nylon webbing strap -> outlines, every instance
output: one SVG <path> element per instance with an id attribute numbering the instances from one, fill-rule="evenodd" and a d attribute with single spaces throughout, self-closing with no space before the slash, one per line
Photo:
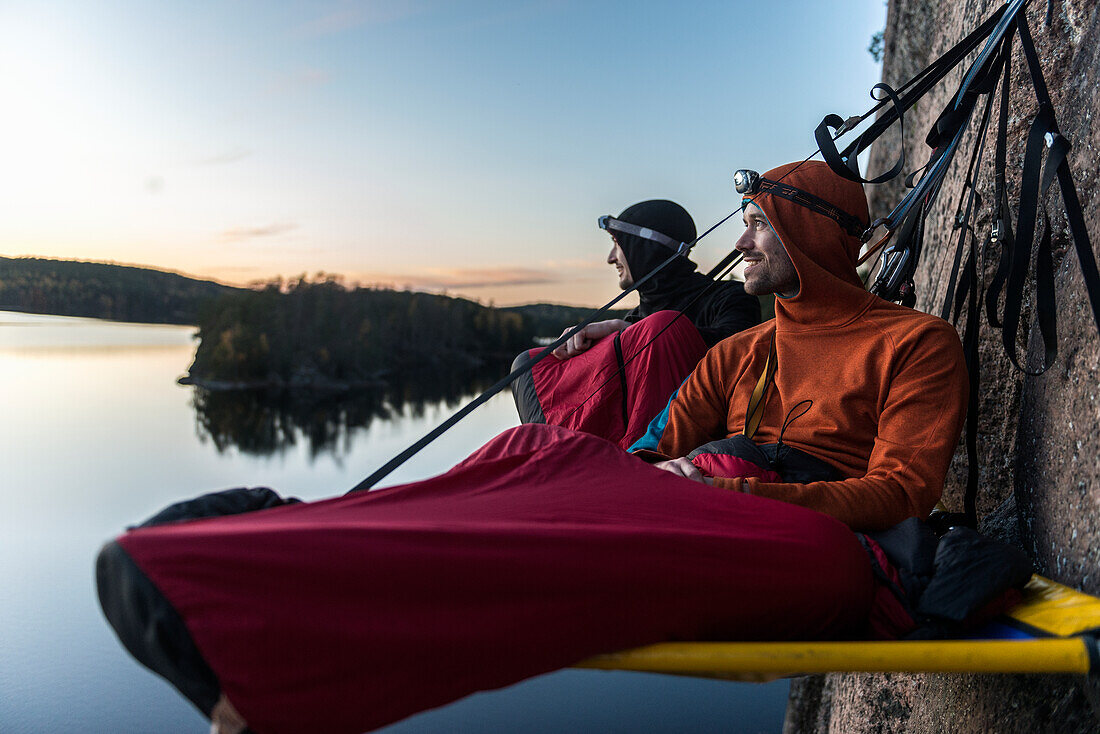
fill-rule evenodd
<path id="1" fill-rule="evenodd" d="M 762 178 L 760 182 L 760 193 L 773 195 L 793 202 L 805 208 L 834 220 L 849 234 L 854 237 L 861 237 L 868 225 L 852 215 L 829 202 L 816 196 L 811 193 L 783 183 Z"/>
<path id="2" fill-rule="evenodd" d="M 977 282 L 976 243 L 972 243 L 965 268 L 970 281 L 966 323 L 963 344 L 969 383 L 968 404 L 964 442 L 967 455 L 967 482 L 964 498 L 964 511 L 968 525 L 972 528 L 977 528 L 976 500 L 978 490 L 979 472 L 979 465 L 977 453 L 977 439 L 980 374 L 979 338 L 980 314 L 980 296 Z"/>
<path id="3" fill-rule="evenodd" d="M 617 332 L 614 336 L 614 348 L 617 364 L 617 368 L 622 396 L 621 404 L 624 432 L 628 427 L 629 418 L 628 399 L 628 386 L 626 376 L 626 366 L 624 359 L 621 341 L 621 332 Z"/>
<path id="4" fill-rule="evenodd" d="M 1007 161 L 1007 125 L 1011 86 L 1011 36 L 1008 47 L 1009 52 L 1003 77 L 994 160 L 994 202 L 993 225 L 990 241 L 998 243 L 1001 247 L 1000 260 L 985 296 L 987 322 L 996 329 L 1002 326 L 997 313 L 997 303 L 1009 271 L 1014 234 L 1009 215 L 1010 211 L 1007 195 L 1006 175 Z"/>
<path id="5" fill-rule="evenodd" d="M 769 354 L 766 360 L 763 371 L 755 386 L 748 405 L 743 433 L 747 438 L 752 439 L 757 431 L 763 416 L 769 389 L 774 380 L 777 364 L 775 341 L 775 335 L 773 331 L 769 349 Z"/>
<path id="6" fill-rule="evenodd" d="M 891 169 L 873 179 L 863 179 L 858 170 L 858 158 L 855 154 L 844 157 L 837 150 L 834 136 L 848 124 L 837 115 L 827 115 L 815 130 L 815 138 L 826 162 L 835 173 L 856 182 L 872 184 L 885 182 L 895 177 L 903 171 L 905 160 L 903 147 L 894 165 Z M 893 111 L 899 123 L 901 137 L 904 141 L 904 129 L 903 104 L 899 99 L 896 92 L 888 85 L 881 83 L 872 88 L 872 97 L 875 90 L 882 89 L 893 105 Z M 857 147 L 863 142 L 864 136 L 869 136 L 867 145 L 882 132 L 871 135 L 870 128 L 856 142 Z"/>
<path id="7" fill-rule="evenodd" d="M 1048 369 L 1057 356 L 1057 323 L 1051 229 L 1045 201 L 1056 177 L 1060 183 L 1064 207 L 1077 252 L 1095 324 L 1100 333 L 1100 278 L 1068 164 L 1069 143 L 1058 131 L 1054 111 L 1026 20 L 1022 15 L 1016 26 L 1039 107 L 1028 133 L 1023 160 L 1018 216 L 1015 229 L 1011 224 L 1005 181 L 1009 84 L 1007 72 L 1003 84 L 995 163 L 995 205 L 993 241 L 997 241 L 1003 246 L 996 272 L 985 296 L 987 319 L 992 326 L 1002 329 L 1002 342 L 1012 365 L 1026 374 L 1037 375 Z M 1033 242 L 1040 215 L 1042 219 L 1042 234 L 1036 247 L 1035 270 L 1035 300 L 1036 322 L 1045 349 L 1042 364 L 1034 370 L 1019 366 L 1017 341 L 1031 261 Z M 1004 298 L 1002 317 L 998 320 L 997 305 L 1003 290 Z M 1044 157 L 1044 143 L 1049 149 Z"/>
<path id="8" fill-rule="evenodd" d="M 989 94 L 976 136 L 977 140 L 960 195 L 955 222 L 959 235 L 948 289 L 943 305 L 941 317 L 947 320 L 953 305 L 955 321 L 964 302 L 968 305 L 963 344 L 965 361 L 969 381 L 968 406 L 964 438 L 967 461 L 967 481 L 964 497 L 965 523 L 972 528 L 977 528 L 976 501 L 979 477 L 979 463 L 977 453 L 977 432 L 980 378 L 979 338 L 980 290 L 977 272 L 977 246 L 970 223 L 976 202 L 979 198 L 975 185 L 981 170 L 981 164 L 994 98 L 994 94 Z M 967 240 L 971 242 L 957 294 L 955 290 L 962 254 Z M 1002 53 L 1007 54 L 1011 45 L 1006 43 Z M 965 210 L 961 207 L 964 196 L 966 200 Z"/>
<path id="9" fill-rule="evenodd" d="M 1049 237 L 1042 238 L 1038 255 L 1036 302 L 1038 321 L 1045 347 L 1044 365 L 1034 372 L 1020 366 L 1017 356 L 1017 337 L 1023 304 L 1024 290 L 1031 263 L 1031 254 L 1037 219 L 1039 200 L 1046 192 L 1041 190 L 1040 179 L 1044 141 L 1053 121 L 1049 106 L 1042 105 L 1031 126 L 1025 149 L 1016 234 L 1005 291 L 1002 333 L 1002 340 L 1009 359 L 1016 368 L 1028 374 L 1037 375 L 1048 369 L 1057 355 L 1057 337 L 1051 321 L 1054 314 L 1052 268 L 1043 264 L 1050 259 Z"/>
<path id="10" fill-rule="evenodd" d="M 1064 207 L 1079 260 L 1095 324 L 1100 333 L 1100 277 L 1067 159 L 1069 144 L 1059 133 L 1051 101 L 1026 20 L 1021 16 L 1017 27 L 1040 110 L 1032 124 L 1025 150 L 1024 169 L 1021 184 L 1020 207 L 1014 244 L 1009 260 L 1002 333 L 1002 339 L 1012 363 L 1027 374 L 1039 374 L 1050 366 L 1057 352 L 1057 345 L 1052 256 L 1050 250 L 1050 226 L 1046 226 L 1038 247 L 1036 270 L 1036 300 L 1037 320 L 1044 343 L 1044 365 L 1036 373 L 1020 368 L 1016 356 L 1016 335 L 1018 331 L 1023 290 L 1029 265 L 1032 240 L 1037 219 L 1037 209 L 1057 175 L 1062 193 Z M 1042 143 L 1049 138 L 1050 147 L 1041 177 Z"/>
<path id="11" fill-rule="evenodd" d="M 955 297 L 956 284 L 960 271 L 962 254 L 967 237 L 971 230 L 970 222 L 977 200 L 981 199 L 977 192 L 975 184 L 981 168 L 981 159 L 984 151 L 987 130 L 992 108 L 993 98 L 992 93 L 988 98 L 977 133 L 977 141 L 969 165 L 956 210 L 955 226 L 959 231 L 952 271 L 948 281 L 948 288 L 941 311 L 941 318 L 949 320 L 951 306 L 956 304 L 956 311 L 965 294 L 960 293 L 958 298 Z M 963 197 L 966 199 L 965 211 L 962 204 Z"/>
<path id="12" fill-rule="evenodd" d="M 883 114 L 854 141 L 839 153 L 827 128 L 837 129 L 842 120 L 837 115 L 827 116 L 815 131 L 815 136 L 825 161 L 836 174 L 861 183 L 881 182 L 894 177 L 885 174 L 870 180 L 862 178 L 851 166 L 859 155 L 897 121 L 903 126 L 903 114 L 960 63 L 980 43 L 988 37 L 1003 17 L 1008 5 L 999 8 L 975 30 L 890 95 L 860 119 L 877 112 L 890 102 L 892 107 Z M 905 159 L 899 159 L 890 173 L 901 171 Z M 877 86 L 885 91 L 890 89 L 886 85 Z"/>

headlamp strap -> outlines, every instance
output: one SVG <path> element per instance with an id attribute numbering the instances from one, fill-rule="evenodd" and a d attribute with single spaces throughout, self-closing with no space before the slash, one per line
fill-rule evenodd
<path id="1" fill-rule="evenodd" d="M 686 254 L 690 249 L 690 245 L 679 241 L 653 229 L 636 225 L 606 215 L 598 218 L 598 223 L 601 229 L 621 232 L 655 242 L 671 249 L 680 254 Z"/>
<path id="2" fill-rule="evenodd" d="M 867 227 L 861 220 L 827 201 L 799 188 L 783 183 L 760 177 L 759 193 L 768 193 L 790 201 L 836 221 L 847 233 L 855 237 L 862 237 Z"/>

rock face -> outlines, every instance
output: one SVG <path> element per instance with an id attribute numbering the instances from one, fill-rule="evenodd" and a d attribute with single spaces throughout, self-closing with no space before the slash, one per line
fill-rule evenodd
<path id="1" fill-rule="evenodd" d="M 1056 184 L 1046 201 L 1052 222 L 1059 338 L 1059 358 L 1045 374 L 1033 378 L 1013 370 L 998 332 L 983 321 L 980 349 L 981 369 L 978 451 L 981 464 L 978 510 L 981 529 L 1023 546 L 1042 575 L 1100 596 L 1100 343 Z M 1100 730 L 1100 712 L 1094 713 L 1088 701 L 1097 697 L 1087 682 L 1072 676 L 906 675 L 835 675 L 802 678 L 793 683 L 785 732 L 1092 732 Z M 1093 0 L 1055 0 L 1050 27 L 1045 26 L 1046 3 L 1033 0 L 1026 13 L 1055 109 L 1059 129 L 1073 146 L 1068 157 L 1095 252 L 1100 246 L 1100 6 Z M 883 80 L 895 88 L 940 55 L 1001 5 L 998 0 L 939 2 L 928 0 L 890 0 L 887 16 Z M 954 252 L 952 222 L 971 146 L 964 141 L 929 223 L 917 279 L 918 309 L 938 314 L 945 296 Z M 903 144 L 909 172 L 924 164 L 930 152 L 922 140 L 960 81 L 958 70 L 906 115 L 904 142 L 895 128 L 874 145 L 867 168 L 872 175 L 890 167 Z M 1024 142 L 1038 104 L 1017 42 L 1012 65 L 1012 97 L 1008 129 L 1009 200 L 1016 206 Z M 949 509 L 961 511 L 967 464 L 960 446 L 943 495 Z M 1033 368 L 1042 362 L 1042 343 L 1026 312 L 1018 352 Z M 883 216 L 899 198 L 900 183 L 868 188 L 873 216 Z M 992 129 L 977 189 L 986 202 L 992 202 Z M 980 239 L 990 230 L 988 206 L 973 221 Z M 990 252 L 979 267 L 988 283 L 999 252 Z M 843 117 L 856 111 L 837 110 Z"/>

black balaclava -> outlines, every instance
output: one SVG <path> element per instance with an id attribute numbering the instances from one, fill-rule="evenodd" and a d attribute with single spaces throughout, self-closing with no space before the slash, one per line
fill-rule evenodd
<path id="1" fill-rule="evenodd" d="M 622 221 L 652 229 L 680 242 L 691 243 L 696 237 L 696 227 L 690 214 L 680 205 L 668 200 L 650 200 L 635 204 L 625 209 L 617 218 Z M 685 256 L 676 259 L 667 265 L 655 276 L 638 289 L 641 302 L 639 308 L 643 316 L 672 306 L 683 298 L 686 279 L 698 266 Z M 673 254 L 673 250 L 656 242 L 621 232 L 613 232 L 615 240 L 622 248 L 634 282 L 638 282 Z"/>

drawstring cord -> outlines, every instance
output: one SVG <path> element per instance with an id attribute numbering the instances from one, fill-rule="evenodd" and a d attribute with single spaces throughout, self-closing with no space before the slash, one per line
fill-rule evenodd
<path id="1" fill-rule="evenodd" d="M 813 407 L 813 401 L 810 399 L 805 399 L 795 404 L 789 411 L 780 429 L 776 447 L 776 454 L 774 462 L 775 471 L 782 475 L 782 465 L 783 437 L 789 425 L 806 414 Z M 803 410 L 796 415 L 791 416 L 799 407 L 804 405 L 806 406 Z"/>

